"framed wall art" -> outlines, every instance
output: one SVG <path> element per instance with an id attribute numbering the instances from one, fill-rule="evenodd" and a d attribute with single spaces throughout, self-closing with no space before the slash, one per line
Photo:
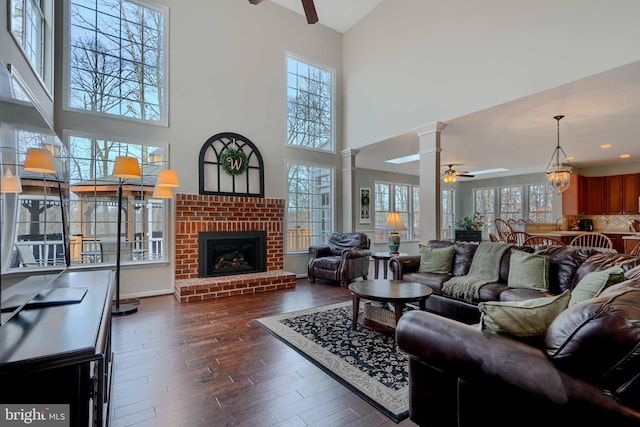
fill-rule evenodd
<path id="1" fill-rule="evenodd" d="M 370 214 L 370 210 L 371 190 L 370 188 L 360 187 L 360 217 L 359 222 L 362 224 L 371 224 Z"/>

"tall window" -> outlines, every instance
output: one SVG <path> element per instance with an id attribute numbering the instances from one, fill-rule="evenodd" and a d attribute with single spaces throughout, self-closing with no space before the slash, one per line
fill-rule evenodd
<path id="1" fill-rule="evenodd" d="M 548 184 L 528 184 L 529 202 L 528 218 L 534 222 L 542 222 L 549 223 L 554 221 L 552 209 L 553 207 L 553 192 L 551 188 Z"/>
<path id="2" fill-rule="evenodd" d="M 455 202 L 454 198 L 455 190 L 450 189 L 446 190 L 441 190 L 441 239 L 454 239 L 453 233 L 455 217 Z"/>
<path id="3" fill-rule="evenodd" d="M 53 23 L 53 2 L 44 0 L 11 0 L 10 23 L 11 33 L 22 50 L 33 69 L 50 91 L 52 88 L 52 80 Z"/>
<path id="4" fill-rule="evenodd" d="M 166 11 L 136 2 L 123 0 L 69 0 L 69 29 L 67 75 L 69 89 L 64 104 L 70 108 L 163 124 L 167 123 L 166 58 Z"/>
<path id="5" fill-rule="evenodd" d="M 500 206 L 498 214 L 500 218 L 505 220 L 510 219 L 515 219 L 515 220 L 523 218 L 524 211 L 523 206 L 523 190 L 522 186 L 499 187 L 500 202 Z"/>
<path id="6" fill-rule="evenodd" d="M 151 198 L 157 174 L 165 168 L 166 150 L 162 147 L 128 143 L 87 136 L 74 135 L 69 138 L 70 164 L 70 202 L 69 207 L 70 251 L 72 263 L 115 262 L 115 254 L 117 234 L 118 179 L 111 175 L 116 156 L 129 156 L 138 159 L 143 178 L 123 180 L 122 228 L 121 233 L 123 261 L 137 261 L 162 260 L 166 258 L 166 226 L 164 200 Z"/>
<path id="7" fill-rule="evenodd" d="M 315 66 L 288 55 L 287 65 L 287 144 L 297 146 L 328 151 L 334 151 L 333 131 L 333 106 L 334 80 L 332 71 Z"/>
<path id="8" fill-rule="evenodd" d="M 482 189 L 474 189 L 474 210 L 484 216 L 483 236 L 491 232 L 494 232 L 495 206 L 495 188 L 486 188 Z"/>
<path id="9" fill-rule="evenodd" d="M 418 227 L 419 215 L 419 205 L 414 205 L 419 197 L 419 188 L 406 184 L 402 184 L 379 182 L 374 183 L 375 193 L 375 242 L 387 241 L 390 231 L 386 226 L 386 220 L 389 212 L 394 211 L 398 212 L 407 230 L 397 230 L 402 240 L 408 240 L 410 235 L 413 240 L 419 238 L 419 231 Z"/>
<path id="10" fill-rule="evenodd" d="M 313 165 L 287 162 L 288 189 L 287 212 L 287 252 L 308 251 L 308 246 L 326 244 L 330 233 L 334 231 L 333 211 L 334 207 L 334 168 Z"/>
<path id="11" fill-rule="evenodd" d="M 418 186 L 413 186 L 411 192 L 412 190 L 412 195 L 413 207 L 411 211 L 412 213 L 412 227 L 410 228 L 411 232 L 411 238 L 414 240 L 419 240 L 420 236 L 419 226 L 420 214 L 420 192 Z"/>

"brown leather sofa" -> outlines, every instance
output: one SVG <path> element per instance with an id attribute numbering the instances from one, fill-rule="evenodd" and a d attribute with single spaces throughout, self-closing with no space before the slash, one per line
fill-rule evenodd
<path id="1" fill-rule="evenodd" d="M 361 277 L 366 280 L 368 275 L 370 251 L 370 240 L 365 233 L 341 233 L 333 232 L 328 239 L 328 244 L 324 246 L 313 246 L 309 248 L 310 258 L 308 265 L 308 279 L 313 283 L 318 278 L 339 282 L 343 286 L 356 278 Z"/>
<path id="2" fill-rule="evenodd" d="M 391 258 L 389 265 L 394 280 L 414 281 L 430 286 L 434 292 L 427 300 L 425 310 L 469 324 L 479 323 L 480 315 L 478 303 L 484 301 L 515 301 L 546 296 L 542 292 L 530 289 L 513 289 L 508 286 L 509 269 L 511 250 L 516 249 L 532 253 L 536 248 L 529 246 L 516 246 L 505 252 L 500 261 L 500 273 L 498 282 L 484 285 L 480 290 L 480 298 L 470 302 L 443 294 L 442 287 L 451 277 L 466 275 L 469 271 L 478 244 L 473 243 L 432 240 L 427 242 L 427 246 L 438 248 L 455 245 L 455 250 L 451 274 L 424 273 L 418 272 L 420 264 L 420 256 L 406 256 Z M 594 250 L 564 246 L 547 246 L 550 266 L 549 277 L 549 294 L 557 295 L 568 289 L 572 289 L 585 275 L 593 271 L 603 270 L 618 263 L 626 271 L 640 264 L 640 257 L 623 254 L 601 253 Z"/>
<path id="3" fill-rule="evenodd" d="M 558 315 L 548 328 L 543 346 L 539 348 L 431 313 L 415 310 L 403 315 L 397 324 L 396 335 L 398 347 L 409 355 L 409 375 L 410 419 L 421 426 L 456 427 L 487 425 L 495 427 L 593 425 L 624 427 L 640 425 L 640 276 L 607 288 L 598 296 L 569 307 Z"/>

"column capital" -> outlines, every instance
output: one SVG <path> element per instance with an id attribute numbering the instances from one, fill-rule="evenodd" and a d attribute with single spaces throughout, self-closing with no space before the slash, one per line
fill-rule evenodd
<path id="1" fill-rule="evenodd" d="M 421 125 L 411 130 L 416 133 L 419 137 L 430 134 L 443 131 L 446 128 L 447 124 L 439 121 L 432 123 Z"/>
<path id="2" fill-rule="evenodd" d="M 340 156 L 341 154 L 342 158 L 346 158 L 351 156 L 354 157 L 360 152 L 360 150 L 352 148 L 348 148 L 340 151 Z"/>

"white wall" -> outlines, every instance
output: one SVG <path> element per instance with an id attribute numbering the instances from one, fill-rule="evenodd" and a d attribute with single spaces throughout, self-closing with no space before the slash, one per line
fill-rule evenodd
<path id="1" fill-rule="evenodd" d="M 198 157 L 200 149 L 208 138 L 219 132 L 237 132 L 251 139 L 262 153 L 265 166 L 265 197 L 286 198 L 285 159 L 293 159 L 326 164 L 336 167 L 337 212 L 341 213 L 341 159 L 339 154 L 328 154 L 286 147 L 286 52 L 291 52 L 319 65 L 336 69 L 336 153 L 341 149 L 342 121 L 342 35 L 321 25 L 308 25 L 304 17 L 269 2 L 254 6 L 245 0 L 158 0 L 154 3 L 169 7 L 169 126 L 165 127 L 94 116 L 62 110 L 61 92 L 66 89 L 66 82 L 62 81 L 63 36 L 58 32 L 56 39 L 56 75 L 55 130 L 61 136 L 71 131 L 90 132 L 112 138 L 130 139 L 170 145 L 170 168 L 177 170 L 181 184 L 176 193 L 198 194 Z M 121 297 L 148 295 L 171 291 L 173 284 L 173 263 L 167 265 L 122 267 Z M 2 37 L 0 41 L 0 61 L 14 62 L 21 59 L 12 39 L 8 36 L 6 18 L 7 0 L 0 0 L 2 15 Z M 286 260 L 285 266 L 295 272 L 306 274 L 307 254 Z M 64 1 L 58 0 L 56 6 L 58 31 L 63 27 L 62 17 Z M 341 224 L 341 216 L 337 213 L 336 223 Z"/>
<path id="2" fill-rule="evenodd" d="M 638 42 L 640 38 L 640 3 L 636 0 L 541 0 L 537 1 L 509 0 L 434 0 L 385 0 L 368 15 L 344 35 L 345 113 L 345 148 L 355 148 L 406 133 L 423 124 L 448 120 L 636 61 L 639 57 Z"/>

